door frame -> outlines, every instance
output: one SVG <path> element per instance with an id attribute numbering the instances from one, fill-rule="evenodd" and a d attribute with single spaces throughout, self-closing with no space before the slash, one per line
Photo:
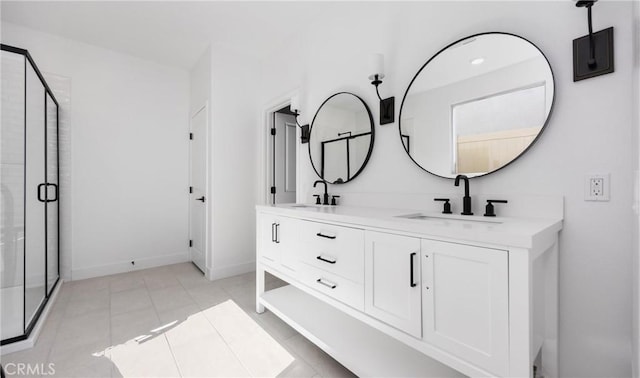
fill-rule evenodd
<path id="1" fill-rule="evenodd" d="M 296 174 L 295 181 L 295 189 L 297 193 L 298 183 L 298 175 L 297 177 L 298 169 L 299 146 L 300 134 L 298 131 L 299 127 L 297 125 L 297 119 L 295 123 L 291 123 L 287 121 L 284 123 L 285 141 L 286 146 L 287 131 L 288 132 L 290 127 L 294 128 L 295 140 L 296 144 L 294 155 L 295 153 L 295 168 Z M 285 145 L 284 155 L 285 155 L 285 170 L 286 168 L 286 164 L 290 162 L 290 158 L 287 153 L 288 151 Z M 287 172 L 285 172 L 285 178 L 283 192 L 287 191 L 286 185 L 287 177 L 289 176 Z M 297 201 L 297 195 L 296 193 L 296 203 Z"/>
<path id="2" fill-rule="evenodd" d="M 210 175 L 209 171 L 210 165 L 210 125 L 208 101 L 190 114 L 189 121 L 189 133 L 193 133 L 193 118 L 203 111 L 205 112 L 206 125 L 205 130 L 205 192 L 206 201 L 205 202 L 205 222 L 204 226 L 205 240 L 204 252 L 205 256 L 205 277 L 209 278 L 212 267 L 209 265 L 212 261 L 210 251 L 211 241 L 210 243 L 211 234 L 209 231 L 211 202 L 210 183 Z M 193 155 L 191 139 L 189 139 L 188 178 L 188 187 L 191 187 L 192 181 L 192 159 Z M 191 240 L 191 232 L 192 228 L 191 219 L 191 199 L 192 193 L 188 193 L 187 199 L 188 211 L 188 231 L 187 240 Z M 188 258 L 191 263 L 191 245 L 188 248 Z"/>
<path id="3" fill-rule="evenodd" d="M 263 205 L 271 204 L 271 195 L 269 191 L 271 184 L 270 170 L 269 166 L 272 160 L 270 144 L 271 140 L 270 130 L 273 126 L 273 119 L 272 114 L 290 104 L 292 97 L 298 95 L 298 89 L 277 97 L 263 106 L 259 116 L 259 122 L 257 122 L 257 137 L 258 145 L 257 164 L 258 168 L 257 187 L 258 192 L 256 193 L 257 203 Z M 300 141 L 301 133 L 300 128 L 296 126 L 296 203 L 300 203 L 302 197 L 300 192 L 301 188 L 300 177 Z"/>

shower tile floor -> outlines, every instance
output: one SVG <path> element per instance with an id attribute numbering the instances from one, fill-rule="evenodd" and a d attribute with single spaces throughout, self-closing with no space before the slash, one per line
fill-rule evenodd
<path id="1" fill-rule="evenodd" d="M 0 288 L 0 338 L 6 339 L 22 335 L 23 333 L 25 320 L 28 325 L 44 297 L 44 286 L 37 286 L 26 288 L 22 286 Z M 26 320 L 23 314 L 23 308 L 27 310 Z M 14 309 L 20 309 L 18 312 Z"/>
<path id="2" fill-rule="evenodd" d="M 23 304 L 24 290 L 23 286 L 13 286 L 15 287 L 0 288 L 0 336 L 2 339 L 6 339 L 17 336 L 22 335 L 24 327 L 24 319 L 22 311 L 15 311 L 15 309 L 23 309 Z"/>
<path id="3" fill-rule="evenodd" d="M 255 272 L 209 282 L 190 262 L 122 274 L 72 282 L 64 284 L 34 348 L 0 357 L 2 364 L 15 373 L 16 367 L 31 367 L 32 377 L 271 377 L 353 377 L 353 374 L 270 312 L 259 314 L 255 313 Z M 266 287 L 272 289 L 286 284 L 274 277 L 268 275 Z"/>

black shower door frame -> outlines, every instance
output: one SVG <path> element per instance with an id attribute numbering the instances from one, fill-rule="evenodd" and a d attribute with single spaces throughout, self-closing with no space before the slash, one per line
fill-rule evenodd
<path id="1" fill-rule="evenodd" d="M 27 50 L 3 44 L 0 44 L 0 50 L 22 55 L 25 57 L 24 70 L 24 78 L 25 82 L 24 95 L 24 152 L 25 156 L 24 163 L 23 203 L 24 207 L 23 227 L 24 231 L 23 256 L 23 310 L 22 314 L 23 324 L 23 334 L 18 336 L 0 340 L 0 346 L 24 340 L 29 337 L 60 280 L 60 204 L 59 199 L 60 195 L 59 186 L 56 190 L 56 199 L 51 201 L 48 198 L 48 185 L 60 185 L 59 124 L 59 104 L 36 64 Z M 26 229 L 26 176 L 27 165 L 26 161 L 27 135 L 26 131 L 27 125 L 27 87 L 26 83 L 27 77 L 27 61 L 37 75 L 44 88 L 44 182 L 45 186 L 44 231 L 44 255 L 45 259 L 44 270 L 44 297 L 30 321 L 26 325 L 26 271 L 27 267 L 26 254 L 26 240 L 27 236 Z M 48 236 L 49 228 L 47 223 L 48 219 L 48 206 L 49 202 L 58 202 L 57 221 L 57 256 L 57 279 L 48 291 Z M 47 137 L 48 129 L 47 96 L 56 104 L 56 164 L 57 168 L 56 177 L 57 184 L 48 183 Z"/>

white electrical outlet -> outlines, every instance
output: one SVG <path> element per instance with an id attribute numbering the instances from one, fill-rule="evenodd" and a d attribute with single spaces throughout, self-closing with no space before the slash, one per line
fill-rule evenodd
<path id="1" fill-rule="evenodd" d="M 590 195 L 594 197 L 600 198 L 603 194 L 603 190 L 604 180 L 605 179 L 597 177 L 592 177 L 590 180 Z"/>
<path id="2" fill-rule="evenodd" d="M 610 197 L 610 174 L 590 174 L 585 176 L 585 201 L 609 201 Z"/>

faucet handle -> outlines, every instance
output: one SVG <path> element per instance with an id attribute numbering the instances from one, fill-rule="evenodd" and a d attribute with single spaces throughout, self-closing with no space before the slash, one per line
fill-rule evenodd
<path id="1" fill-rule="evenodd" d="M 446 198 L 435 198 L 434 201 L 442 201 L 444 202 L 442 214 L 451 214 L 451 204 L 449 203 L 450 199 Z"/>
<path id="2" fill-rule="evenodd" d="M 320 205 L 321 204 L 320 195 L 316 195 L 318 194 L 312 196 L 316 197 L 316 205 Z"/>
<path id="3" fill-rule="evenodd" d="M 340 195 L 332 195 L 331 205 L 337 205 L 336 200 L 336 198 L 340 198 Z"/>
<path id="4" fill-rule="evenodd" d="M 508 203 L 508 201 L 506 200 L 487 200 L 487 203 L 484 216 L 491 217 L 495 217 L 496 215 L 494 209 L 493 203 Z"/>

